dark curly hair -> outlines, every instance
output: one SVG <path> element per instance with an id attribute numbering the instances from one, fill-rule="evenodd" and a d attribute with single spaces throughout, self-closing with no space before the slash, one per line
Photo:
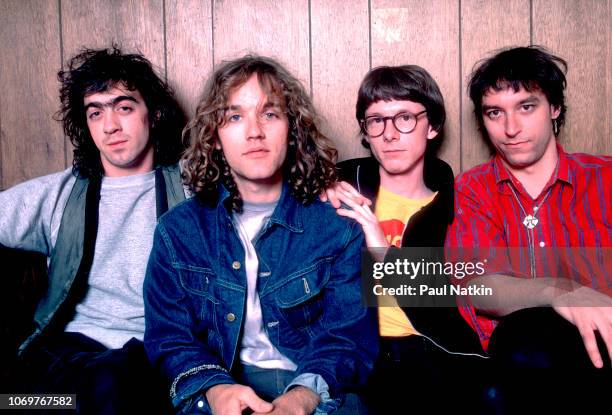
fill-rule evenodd
<path id="1" fill-rule="evenodd" d="M 150 127 L 150 136 L 155 148 L 155 165 L 169 165 L 178 162 L 184 148 L 181 139 L 181 133 L 186 121 L 185 116 L 175 99 L 171 88 L 155 72 L 150 61 L 140 54 L 125 54 L 114 44 L 111 48 L 97 50 L 85 49 L 68 61 L 68 68 L 58 72 L 58 78 L 61 83 L 60 96 L 61 106 L 55 118 L 62 123 L 65 134 L 69 137 L 74 147 L 73 172 L 81 177 L 92 178 L 102 177 L 104 173 L 99 152 L 94 143 L 87 125 L 84 101 L 86 95 L 107 91 L 119 84 L 132 91 L 137 90 L 143 98 L 147 107 Z"/>
<path id="2" fill-rule="evenodd" d="M 535 45 L 526 47 L 516 47 L 499 50 L 493 56 L 478 62 L 470 77 L 468 85 L 469 96 L 474 105 L 476 118 L 481 132 L 488 137 L 484 124 L 482 109 L 482 98 L 489 90 L 498 91 L 511 87 L 516 93 L 521 87 L 530 92 L 536 90 L 541 91 L 552 106 L 561 110 L 556 120 L 555 136 L 559 134 L 559 128 L 564 124 L 566 109 L 564 91 L 566 87 L 566 78 L 567 64 L 565 60 L 548 52 L 544 47 Z"/>
<path id="3" fill-rule="evenodd" d="M 302 203 L 307 204 L 317 197 L 321 191 L 330 186 L 336 179 L 335 163 L 338 155 L 331 142 L 317 127 L 318 117 L 310 98 L 299 81 L 277 62 L 267 57 L 248 55 L 241 58 L 224 63 L 217 69 L 208 82 L 197 108 L 195 117 L 188 124 L 183 133 L 184 139 L 190 142 L 184 157 L 183 173 L 184 181 L 201 200 L 206 201 L 218 194 L 218 185 L 222 183 L 230 193 L 231 208 L 239 213 L 242 209 L 242 200 L 222 151 L 216 148 L 218 137 L 218 128 L 223 126 L 226 121 L 225 114 L 230 94 L 236 88 L 241 86 L 255 74 L 262 88 L 268 95 L 278 100 L 289 121 L 289 131 L 287 155 L 283 167 L 283 178 L 288 182 L 293 195 Z"/>

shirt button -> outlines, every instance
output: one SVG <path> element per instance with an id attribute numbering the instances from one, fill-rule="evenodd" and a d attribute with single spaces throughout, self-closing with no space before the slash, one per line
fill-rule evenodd
<path id="1" fill-rule="evenodd" d="M 231 322 L 235 321 L 236 317 L 235 314 L 231 313 L 229 313 L 226 315 L 226 319 L 230 322 Z"/>
<path id="2" fill-rule="evenodd" d="M 544 241 L 540 241 L 542 242 L 539 242 L 539 245 L 542 249 L 545 245 L 545 242 Z"/>
<path id="3" fill-rule="evenodd" d="M 197 404 L 198 408 L 203 408 L 204 404 L 204 403 L 201 399 Z"/>
<path id="4" fill-rule="evenodd" d="M 240 269 L 241 267 L 241 263 L 238 261 L 234 261 L 232 264 L 232 268 L 236 270 Z"/>

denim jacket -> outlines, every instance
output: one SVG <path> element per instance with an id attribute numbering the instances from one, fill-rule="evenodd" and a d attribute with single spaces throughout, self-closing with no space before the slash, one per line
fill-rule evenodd
<path id="1" fill-rule="evenodd" d="M 296 376 L 307 373 L 320 375 L 328 385 L 331 398 L 339 398 L 345 392 L 363 383 L 376 358 L 378 338 L 375 316 L 362 305 L 360 279 L 360 252 L 363 242 L 361 227 L 357 223 L 338 216 L 332 207 L 317 200 L 307 205 L 297 202 L 285 184 L 277 207 L 255 243 L 259 261 L 257 289 L 260 297 L 264 329 L 274 346 L 297 365 Z M 229 194 L 224 188 L 220 188 L 218 199 L 206 202 L 196 197 L 182 203 L 162 217 L 157 227 L 144 285 L 146 326 L 145 346 L 150 359 L 171 381 L 171 399 L 178 409 L 190 406 L 194 399 L 214 385 L 236 383 L 229 374 L 239 357 L 241 328 L 243 324 L 247 286 L 246 276 L 243 264 L 245 253 L 231 219 L 231 213 L 224 203 Z"/>

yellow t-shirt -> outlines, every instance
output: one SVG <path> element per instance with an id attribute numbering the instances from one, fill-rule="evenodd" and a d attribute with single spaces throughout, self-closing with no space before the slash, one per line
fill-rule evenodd
<path id="1" fill-rule="evenodd" d="M 390 245 L 400 247 L 404 230 L 411 216 L 432 201 L 436 194 L 424 199 L 410 199 L 391 192 L 380 186 L 376 203 L 375 214 Z M 402 309 L 398 306 L 397 301 L 394 296 L 381 296 L 379 299 L 379 321 L 380 335 L 384 337 L 403 337 L 419 333 L 415 329 Z"/>

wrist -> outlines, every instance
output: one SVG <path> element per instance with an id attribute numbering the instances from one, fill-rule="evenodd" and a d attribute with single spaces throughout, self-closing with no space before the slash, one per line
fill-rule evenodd
<path id="1" fill-rule="evenodd" d="M 205 391 L 204 395 L 208 402 L 214 401 L 214 399 L 225 391 L 228 387 L 233 386 L 230 384 L 217 384 L 212 386 Z"/>
<path id="2" fill-rule="evenodd" d="M 562 287 L 556 286 L 551 286 L 544 288 L 544 294 L 545 302 L 544 306 L 555 306 L 563 297 L 572 292 L 572 291 Z"/>
<path id="3" fill-rule="evenodd" d="M 287 392 L 288 398 L 295 401 L 304 411 L 304 413 L 309 414 L 313 413 L 320 401 L 319 395 L 311 389 L 304 386 L 298 385 Z"/>

